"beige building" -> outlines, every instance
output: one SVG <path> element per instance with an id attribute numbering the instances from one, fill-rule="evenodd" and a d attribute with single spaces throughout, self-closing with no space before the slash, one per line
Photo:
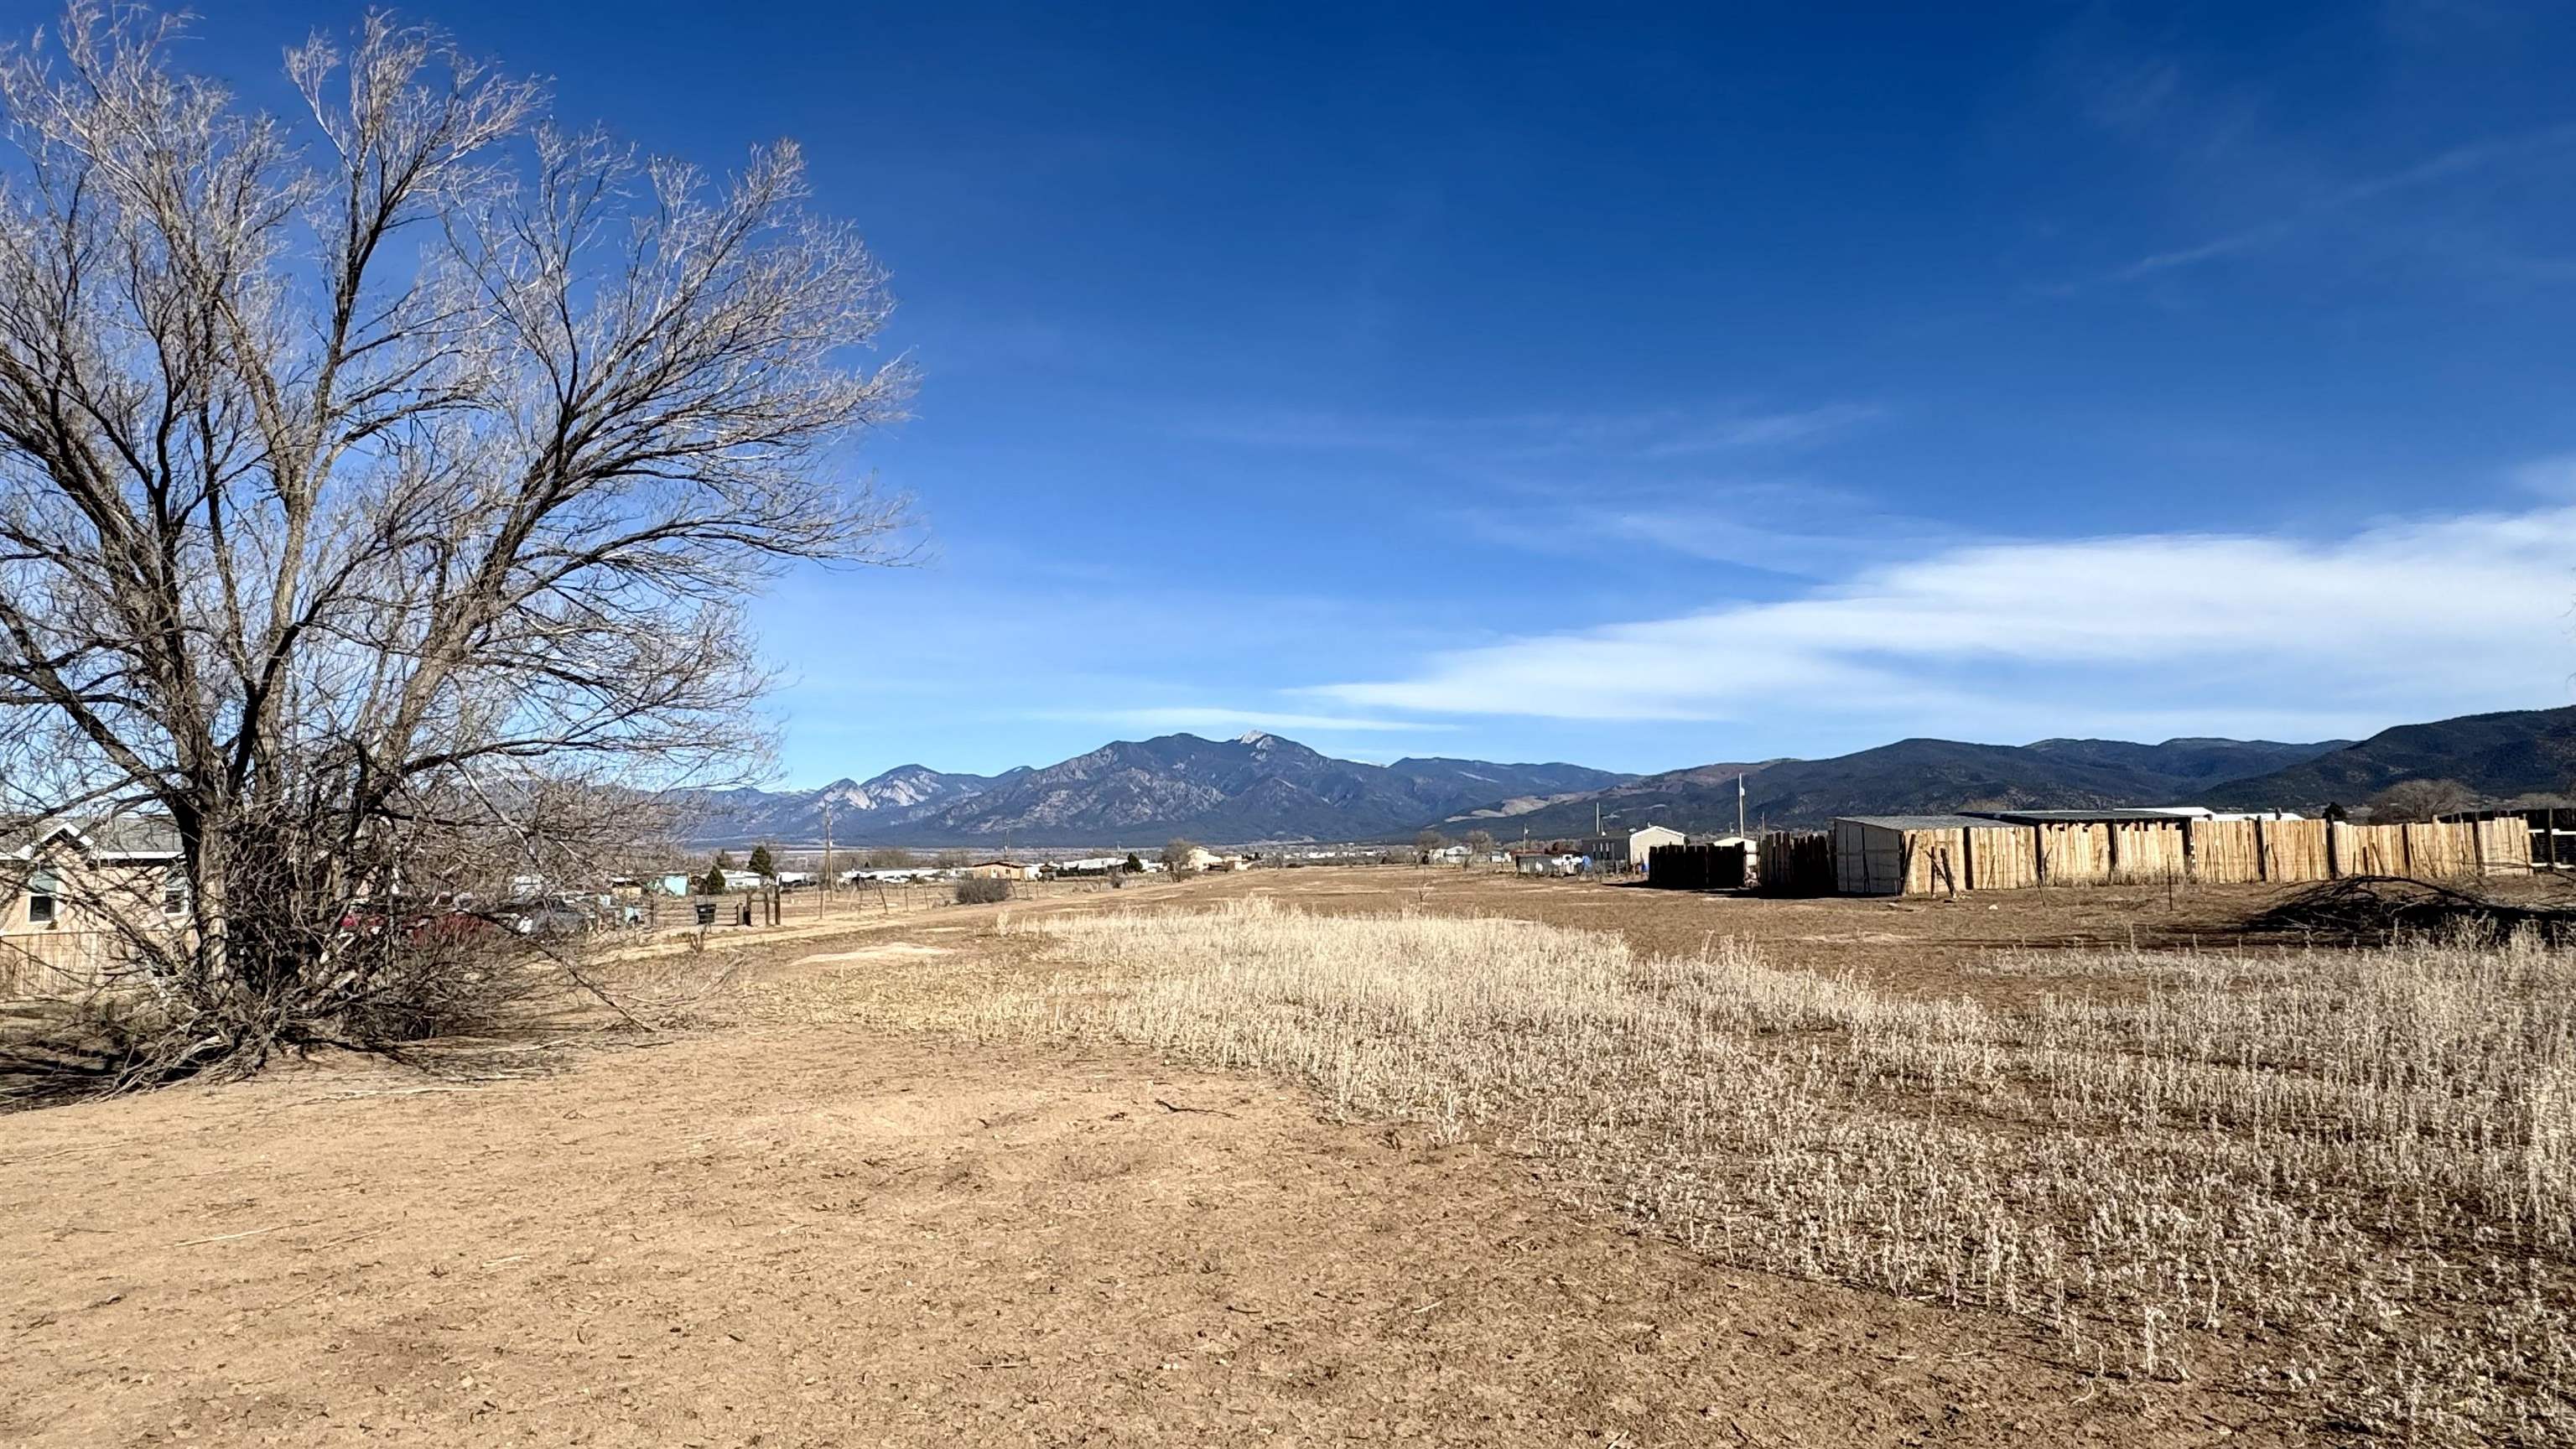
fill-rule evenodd
<path id="1" fill-rule="evenodd" d="M 186 882 L 176 835 L 165 823 L 136 819 L 49 822 L 0 846 L 0 998 L 54 995 L 104 984 L 135 959 L 139 945 L 159 934 L 183 929 L 187 911 Z"/>
<path id="2" fill-rule="evenodd" d="M 1613 834 L 1591 837 L 1583 842 L 1582 851 L 1597 871 L 1643 871 L 1650 851 L 1659 846 L 1685 844 L 1686 836 L 1680 831 L 1660 825 L 1651 825 L 1623 834 Z"/>

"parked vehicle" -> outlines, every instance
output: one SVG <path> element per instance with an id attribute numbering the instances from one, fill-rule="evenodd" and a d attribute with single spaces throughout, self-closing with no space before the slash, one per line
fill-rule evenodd
<path id="1" fill-rule="evenodd" d="M 538 938 L 554 938 L 586 934 L 595 926 L 591 915 L 580 906 L 568 900 L 547 900 L 512 902 L 500 908 L 495 914 L 508 928 L 525 937 Z"/>

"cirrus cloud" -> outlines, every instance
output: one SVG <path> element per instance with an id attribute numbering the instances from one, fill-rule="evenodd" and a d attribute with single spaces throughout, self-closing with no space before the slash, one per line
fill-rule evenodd
<path id="1" fill-rule="evenodd" d="M 1827 715 L 1999 733 L 2158 720 L 2320 729 L 2564 700 L 2572 666 L 2569 605 L 2576 592 L 2576 507 L 2393 522 L 2324 542 L 2229 534 L 2157 534 L 1972 544 L 1870 569 L 1791 599 L 1718 605 L 1656 619 L 1529 636 L 1433 656 L 1405 677 L 1326 684 L 1313 692 L 1351 706 L 1442 715 L 1504 715 L 1581 720 L 1728 720 Z"/>

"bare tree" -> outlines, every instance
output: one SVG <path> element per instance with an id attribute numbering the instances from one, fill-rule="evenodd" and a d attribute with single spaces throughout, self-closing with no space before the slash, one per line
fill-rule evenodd
<path id="1" fill-rule="evenodd" d="M 2451 780 L 2412 779 L 2394 783 L 2374 795 L 2369 803 L 2369 818 L 2376 823 L 2424 822 L 2445 815 L 2478 808 L 2478 797 L 2467 785 Z"/>
<path id="2" fill-rule="evenodd" d="M 794 560 L 889 560 L 903 520 L 900 503 L 845 484 L 841 450 L 859 429 L 899 416 L 911 384 L 904 365 L 853 366 L 891 306 L 881 271 L 849 228 L 808 214 L 796 148 L 759 149 L 726 181 L 544 123 L 536 86 L 492 74 L 433 33 L 371 15 L 343 48 L 318 35 L 286 58 L 308 112 L 290 121 L 243 110 L 220 87 L 172 69 L 170 22 L 83 2 L 48 36 L 0 56 L 0 123 L 20 156 L 0 189 L 0 769 L 19 812 L 166 815 L 182 842 L 188 911 L 148 965 L 174 1048 L 167 1069 L 252 1068 L 275 1046 L 343 1039 L 393 976 L 400 932 L 352 927 L 373 906 L 510 858 L 543 874 L 614 834 L 611 805 L 756 769 L 745 709 L 763 687 L 739 610 L 744 592 Z"/>
<path id="3" fill-rule="evenodd" d="M 1183 838 L 1173 838 L 1163 848 L 1160 858 L 1167 871 L 1176 875 L 1189 873 L 1197 868 L 1197 858 L 1204 848 L 1196 843 Z"/>
<path id="4" fill-rule="evenodd" d="M 1468 832 L 1465 840 L 1471 855 L 1471 863 L 1482 863 L 1490 857 L 1495 847 L 1494 837 L 1487 831 L 1479 828 Z"/>

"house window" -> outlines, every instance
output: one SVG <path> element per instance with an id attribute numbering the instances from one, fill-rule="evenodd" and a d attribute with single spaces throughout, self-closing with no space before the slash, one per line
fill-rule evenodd
<path id="1" fill-rule="evenodd" d="M 163 914 L 167 917 L 177 917 L 185 914 L 187 906 L 187 881 L 183 872 L 175 867 L 166 871 L 162 889 L 161 906 Z"/>
<path id="2" fill-rule="evenodd" d="M 49 926 L 57 920 L 59 881 L 51 872 L 39 871 L 29 877 L 27 884 L 28 905 L 27 918 L 31 925 Z"/>

